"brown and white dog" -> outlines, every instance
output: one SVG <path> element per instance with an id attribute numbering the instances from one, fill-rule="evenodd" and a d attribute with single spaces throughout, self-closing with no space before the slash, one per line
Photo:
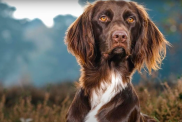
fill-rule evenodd
<path id="1" fill-rule="evenodd" d="M 140 71 L 144 67 L 148 68 L 149 74 L 153 70 L 159 69 L 161 62 L 165 56 L 166 52 L 166 45 L 169 44 L 156 26 L 150 19 L 144 7 L 135 2 L 117 1 L 98 1 L 89 5 L 88 5 L 84 12 L 69 28 L 66 34 L 65 42 L 68 47 L 68 49 L 76 58 L 81 67 L 81 76 L 79 80 L 79 87 L 74 99 L 67 113 L 67 122 L 141 122 L 145 121 L 150 122 L 156 121 L 140 112 L 140 107 L 138 98 L 131 82 L 131 77 L 136 70 Z"/>

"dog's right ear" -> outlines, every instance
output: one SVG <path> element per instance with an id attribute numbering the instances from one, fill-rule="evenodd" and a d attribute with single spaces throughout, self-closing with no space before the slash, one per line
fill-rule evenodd
<path id="1" fill-rule="evenodd" d="M 76 20 L 68 29 L 66 34 L 65 41 L 65 42 L 68 47 L 69 52 L 71 52 L 76 58 L 79 64 L 83 65 L 83 66 L 92 64 L 91 61 L 93 59 L 94 51 L 94 39 L 92 29 L 91 19 L 92 13 L 92 5 L 89 5 L 85 10 L 83 14 L 78 18 Z"/>
<path id="2" fill-rule="evenodd" d="M 131 5 L 136 8 L 140 21 L 139 37 L 133 49 L 132 50 L 132 60 L 136 68 L 140 71 L 143 66 L 145 66 L 148 70 L 150 74 L 152 70 L 156 70 L 160 69 L 162 61 L 165 58 L 166 54 L 166 46 L 170 45 L 170 43 L 168 42 L 160 31 L 154 23 L 149 17 L 145 9 L 142 5 L 139 5 L 135 2 L 130 2 Z"/>

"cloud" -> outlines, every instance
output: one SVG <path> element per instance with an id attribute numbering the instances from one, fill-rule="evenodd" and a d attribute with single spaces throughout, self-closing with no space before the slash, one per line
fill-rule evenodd
<path id="1" fill-rule="evenodd" d="M 31 20 L 36 18 L 40 18 L 47 26 L 52 26 L 53 24 L 53 18 L 58 15 L 60 14 L 63 15 L 70 14 L 77 17 L 83 12 L 83 8 L 78 4 L 78 0 L 4 0 L 2 1 L 8 4 L 8 5 L 16 7 L 16 10 L 13 16 L 18 19 L 27 18 Z"/>

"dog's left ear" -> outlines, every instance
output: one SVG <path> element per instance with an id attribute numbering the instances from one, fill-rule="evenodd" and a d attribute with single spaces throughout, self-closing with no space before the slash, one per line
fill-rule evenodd
<path id="1" fill-rule="evenodd" d="M 134 2 L 130 2 L 136 9 L 138 13 L 140 22 L 140 28 L 139 37 L 135 44 L 135 45 L 132 51 L 132 61 L 137 69 L 140 71 L 143 66 L 144 66 L 148 69 L 149 73 L 151 73 L 151 69 L 156 70 L 160 69 L 160 66 L 162 62 L 166 55 L 166 45 L 170 45 L 170 43 L 165 39 L 163 35 L 156 26 L 150 19 L 145 9 L 142 5 L 138 5 L 138 4 Z"/>
<path id="2" fill-rule="evenodd" d="M 88 5 L 88 6 L 85 10 L 83 14 L 68 28 L 65 39 L 65 43 L 67 44 L 68 48 L 68 49 L 76 58 L 79 64 L 84 65 L 92 65 L 91 60 L 93 59 L 94 51 L 94 39 L 92 29 L 91 19 L 92 13 L 92 5 Z"/>

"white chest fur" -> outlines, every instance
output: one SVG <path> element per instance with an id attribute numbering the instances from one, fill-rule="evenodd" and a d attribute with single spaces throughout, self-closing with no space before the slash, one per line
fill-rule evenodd
<path id="1" fill-rule="evenodd" d="M 115 71 L 114 73 L 114 70 L 111 74 L 111 82 L 112 83 L 108 84 L 105 82 L 101 83 L 101 88 L 96 92 L 95 90 L 93 91 L 92 92 L 90 101 L 91 105 L 91 109 L 90 111 L 85 118 L 85 122 L 97 122 L 97 120 L 96 115 L 100 108 L 111 100 L 117 93 L 121 91 L 121 90 L 126 88 L 127 84 L 124 84 L 122 80 L 121 74 Z"/>

